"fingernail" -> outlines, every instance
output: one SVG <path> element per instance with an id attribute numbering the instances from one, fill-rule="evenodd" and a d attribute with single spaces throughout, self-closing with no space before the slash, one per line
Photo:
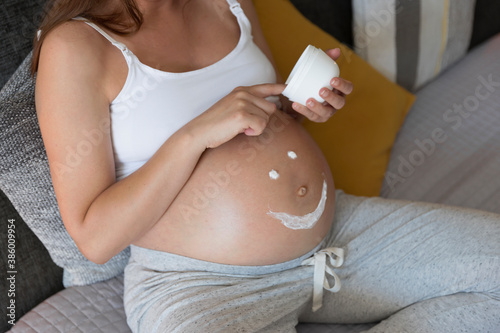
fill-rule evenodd
<path id="1" fill-rule="evenodd" d="M 320 94 L 322 97 L 326 97 L 328 93 L 328 89 L 324 89 L 326 88 L 322 89 L 320 92 Z"/>
<path id="2" fill-rule="evenodd" d="M 307 106 L 310 107 L 314 107 L 314 102 L 312 100 L 308 100 L 307 102 Z"/>
<path id="3" fill-rule="evenodd" d="M 332 81 L 332 85 L 335 86 L 339 86 L 340 83 L 338 79 L 333 79 Z"/>

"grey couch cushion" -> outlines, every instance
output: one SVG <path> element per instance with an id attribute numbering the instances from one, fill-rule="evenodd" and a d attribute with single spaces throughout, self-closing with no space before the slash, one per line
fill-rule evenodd
<path id="1" fill-rule="evenodd" d="M 87 260 L 80 252 L 67 232 L 61 219 L 52 185 L 47 159 L 36 116 L 34 101 L 34 80 L 30 77 L 29 70 L 31 55 L 29 55 L 16 72 L 0 92 L 0 189 L 4 192 L 20 215 L 46 247 L 55 263 L 64 268 L 64 275 L 63 282 L 65 286 L 89 284 L 111 278 L 121 273 L 128 260 L 129 253 L 128 248 L 103 265 L 97 265 Z"/>
<path id="2" fill-rule="evenodd" d="M 500 33 L 497 36 L 477 47 L 464 59 L 420 91 L 396 139 L 381 193 L 383 197 L 433 202 L 468 207 L 500 213 L 500 57 Z"/>
<path id="3" fill-rule="evenodd" d="M 131 333 L 126 322 L 123 301 L 123 276 L 118 277 L 102 282 L 86 286 L 70 287 L 47 299 L 22 318 L 9 332 L 14 333 L 30 333 L 63 332 L 74 333 L 78 332 L 87 333 Z"/>

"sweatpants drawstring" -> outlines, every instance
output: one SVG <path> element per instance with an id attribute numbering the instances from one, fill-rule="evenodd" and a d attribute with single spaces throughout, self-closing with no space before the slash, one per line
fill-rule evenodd
<path id="1" fill-rule="evenodd" d="M 300 265 L 314 265 L 314 271 L 313 304 L 312 311 L 315 312 L 322 306 L 323 288 L 331 292 L 338 292 L 342 286 L 339 278 L 332 268 L 334 268 L 342 266 L 344 259 L 344 250 L 340 248 L 330 247 L 321 250 L 315 253 L 314 256 L 304 260 Z M 331 287 L 327 278 L 327 274 L 334 278 L 334 282 Z M 327 256 L 329 259 L 327 262 Z"/>

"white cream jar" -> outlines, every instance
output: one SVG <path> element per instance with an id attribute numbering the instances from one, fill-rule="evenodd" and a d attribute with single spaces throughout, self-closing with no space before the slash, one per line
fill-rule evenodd
<path id="1" fill-rule="evenodd" d="M 325 87 L 331 90 L 333 89 L 330 83 L 331 79 L 339 76 L 339 68 L 336 62 L 320 49 L 309 44 L 293 68 L 286 82 L 286 87 L 282 94 L 292 101 L 305 105 L 309 98 L 315 98 L 318 102 L 323 103 L 324 99 L 320 97 L 319 92 L 321 88 Z"/>

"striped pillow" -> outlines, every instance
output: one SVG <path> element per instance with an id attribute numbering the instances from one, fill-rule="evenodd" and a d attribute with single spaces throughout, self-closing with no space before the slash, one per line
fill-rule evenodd
<path id="1" fill-rule="evenodd" d="M 354 43 L 356 52 L 389 79 L 401 85 L 411 91 L 415 91 L 463 56 L 467 51 L 472 33 L 475 4 L 475 0 L 353 0 Z"/>

